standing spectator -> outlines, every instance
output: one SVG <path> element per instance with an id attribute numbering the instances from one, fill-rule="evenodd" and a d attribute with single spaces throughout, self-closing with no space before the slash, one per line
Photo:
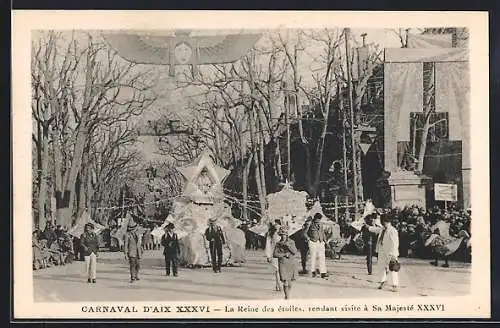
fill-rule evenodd
<path id="1" fill-rule="evenodd" d="M 328 277 L 326 266 L 325 245 L 326 239 L 323 225 L 321 222 L 322 214 L 316 213 L 313 218 L 312 222 L 308 223 L 304 231 L 304 237 L 307 241 L 310 252 L 310 269 L 312 277 L 316 277 L 316 264 L 318 264 L 321 276 L 322 279 Z"/>
<path id="2" fill-rule="evenodd" d="M 97 259 L 98 252 L 99 246 L 98 238 L 94 231 L 94 226 L 91 222 L 84 225 L 84 233 L 80 236 L 81 245 L 85 261 L 85 266 L 88 278 L 87 283 L 96 283 Z"/>
<path id="3" fill-rule="evenodd" d="M 399 232 L 399 253 L 401 257 L 408 257 L 409 252 L 409 241 L 410 243 L 408 228 L 406 222 L 401 222 Z"/>
<path id="4" fill-rule="evenodd" d="M 265 253 L 267 260 L 272 266 L 275 277 L 275 281 L 276 285 L 275 290 L 277 291 L 281 291 L 281 287 L 279 275 L 278 259 L 274 257 L 274 251 L 276 244 L 280 238 L 278 231 L 280 226 L 276 224 L 270 224 L 269 229 L 266 235 L 266 242 Z"/>
<path id="5" fill-rule="evenodd" d="M 222 258 L 222 247 L 225 243 L 225 238 L 221 227 L 216 224 L 216 218 L 210 218 L 208 227 L 205 232 L 205 238 L 209 241 L 210 255 L 213 269 L 214 273 L 221 272 Z"/>
<path id="6" fill-rule="evenodd" d="M 273 256 L 278 259 L 279 274 L 281 282 L 283 283 L 283 288 L 285 296 L 285 299 L 289 299 L 292 285 L 292 281 L 295 280 L 296 266 L 294 257 L 298 251 L 297 250 L 294 243 L 288 236 L 288 226 L 281 226 L 278 232 L 281 238 L 276 244 L 274 249 Z"/>
<path id="7" fill-rule="evenodd" d="M 151 233 L 151 228 L 147 227 L 149 228 L 146 228 L 143 236 L 143 245 L 145 250 L 152 250 L 153 248 L 153 237 Z"/>
<path id="8" fill-rule="evenodd" d="M 129 261 L 130 269 L 130 283 L 140 280 L 138 276 L 140 267 L 140 261 L 142 254 L 142 246 L 141 244 L 142 240 L 139 235 L 138 226 L 134 219 L 130 217 L 127 227 L 127 231 L 124 237 L 124 247 L 125 259 Z"/>
<path id="9" fill-rule="evenodd" d="M 368 227 L 369 231 L 376 233 L 379 235 L 377 240 L 376 251 L 378 253 L 377 270 L 380 277 L 378 289 L 382 289 L 388 278 L 388 275 L 392 283 L 392 291 L 396 292 L 398 287 L 398 273 L 389 270 L 389 264 L 391 260 L 397 260 L 399 255 L 399 243 L 398 232 L 392 225 L 390 215 L 386 214 L 382 214 L 381 220 L 383 227 Z"/>
<path id="10" fill-rule="evenodd" d="M 166 276 L 170 276 L 171 269 L 172 267 L 172 272 L 174 277 L 178 277 L 178 257 L 180 254 L 180 250 L 178 238 L 177 234 L 174 231 L 174 223 L 168 223 L 166 227 L 166 233 L 162 237 L 161 243 L 164 247 L 163 254 L 164 254 L 166 271 Z"/>
<path id="11" fill-rule="evenodd" d="M 363 241 L 363 251 L 366 256 L 366 261 L 368 274 L 371 275 L 372 271 L 373 256 L 375 255 L 375 250 L 374 243 L 376 239 L 376 234 L 369 231 L 368 227 L 376 225 L 374 221 L 377 215 L 376 213 L 365 216 L 365 226 L 361 230 Z"/>
<path id="12" fill-rule="evenodd" d="M 298 273 L 306 275 L 310 272 L 307 269 L 307 258 L 309 250 L 309 247 L 308 242 L 304 235 L 307 228 L 312 218 L 308 217 L 305 222 L 300 232 L 296 234 L 294 234 L 295 238 L 295 243 L 300 253 L 301 263 L 302 270 Z"/>
<path id="13" fill-rule="evenodd" d="M 153 249 L 155 250 L 160 249 L 161 243 L 161 237 L 163 236 L 157 233 L 153 233 Z M 157 225 L 159 224 L 155 224 L 153 231 L 157 232 L 161 232 L 160 227 Z"/>

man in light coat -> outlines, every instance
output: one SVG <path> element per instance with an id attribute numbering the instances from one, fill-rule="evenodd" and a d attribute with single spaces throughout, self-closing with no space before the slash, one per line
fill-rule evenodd
<path id="1" fill-rule="evenodd" d="M 314 214 L 313 220 L 308 223 L 304 229 L 304 237 L 307 241 L 308 246 L 310 253 L 310 269 L 312 277 L 316 277 L 316 265 L 318 265 L 320 270 L 321 278 L 326 278 L 328 277 L 326 265 L 325 247 L 325 243 L 327 242 L 323 224 L 321 221 L 322 217 L 320 213 Z"/>
<path id="2" fill-rule="evenodd" d="M 393 292 L 397 291 L 399 281 L 398 280 L 398 273 L 389 270 L 389 264 L 392 258 L 393 259 L 397 260 L 399 255 L 399 241 L 398 232 L 392 225 L 390 216 L 384 213 L 381 216 L 382 227 L 376 226 L 367 226 L 369 231 L 378 234 L 378 237 L 376 247 L 376 252 L 378 253 L 377 268 L 377 273 L 380 277 L 378 289 L 382 289 L 388 278 L 391 282 Z"/>
<path id="3" fill-rule="evenodd" d="M 125 259 L 129 261 L 130 271 L 130 283 L 140 280 L 138 276 L 140 268 L 140 260 L 142 256 L 142 239 L 139 235 L 139 231 L 138 226 L 134 219 L 131 217 L 127 226 L 127 231 L 124 237 L 124 247 Z"/>

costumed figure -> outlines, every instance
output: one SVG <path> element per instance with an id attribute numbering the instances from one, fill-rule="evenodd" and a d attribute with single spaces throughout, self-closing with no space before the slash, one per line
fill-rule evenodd
<path id="1" fill-rule="evenodd" d="M 281 238 L 276 244 L 274 249 L 273 256 L 278 259 L 278 268 L 280 279 L 283 284 L 283 288 L 285 296 L 285 299 L 289 299 L 292 285 L 292 281 L 295 280 L 296 267 L 295 260 L 295 256 L 298 252 L 293 241 L 289 238 L 288 233 L 289 229 L 288 226 L 283 225 L 279 229 L 278 233 Z"/>
<path id="2" fill-rule="evenodd" d="M 277 291 L 281 291 L 281 286 L 280 282 L 278 262 L 278 258 L 274 257 L 274 251 L 276 244 L 280 239 L 279 232 L 280 225 L 276 224 L 270 224 L 269 229 L 266 235 L 266 242 L 265 253 L 267 260 L 267 262 L 271 264 L 275 277 L 275 284 L 276 282 L 275 289 Z"/>
<path id="3" fill-rule="evenodd" d="M 384 227 L 368 226 L 368 230 L 378 234 L 378 237 L 376 247 L 376 251 L 378 255 L 377 266 L 377 273 L 379 277 L 379 284 L 378 289 L 382 289 L 388 279 L 388 277 L 392 284 L 392 291 L 397 291 L 399 282 L 398 279 L 398 272 L 390 269 L 391 262 L 398 261 L 399 251 L 399 239 L 397 230 L 392 225 L 390 216 L 384 213 L 381 217 L 382 226 Z"/>
<path id="4" fill-rule="evenodd" d="M 310 269 L 312 277 L 316 277 L 316 266 L 317 264 L 322 278 L 326 278 L 328 277 L 326 265 L 325 250 L 326 237 L 323 225 L 321 221 L 322 217 L 321 213 L 316 213 L 312 221 L 311 220 L 304 231 L 304 237 L 308 242 L 310 253 Z"/>
<path id="5" fill-rule="evenodd" d="M 457 237 L 450 236 L 449 232 L 450 230 L 450 225 L 448 221 L 447 223 L 441 215 L 438 220 L 430 229 L 433 233 L 425 240 L 425 246 L 430 247 L 433 252 L 435 260 L 431 264 L 438 267 L 439 258 L 443 258 L 445 262 L 442 267 L 449 267 L 448 259 L 450 255 L 454 254 L 458 249 L 462 243 L 464 239 L 471 238 L 465 230 L 462 230 L 459 232 Z"/>

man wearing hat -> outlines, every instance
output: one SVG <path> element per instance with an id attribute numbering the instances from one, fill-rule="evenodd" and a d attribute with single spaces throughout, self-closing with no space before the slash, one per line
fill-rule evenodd
<path id="1" fill-rule="evenodd" d="M 377 245 L 376 243 L 377 261 L 377 269 L 379 277 L 380 277 L 378 289 L 382 289 L 382 288 L 388 279 L 392 280 L 392 290 L 397 292 L 398 282 L 398 272 L 392 271 L 389 270 L 389 263 L 393 260 L 397 260 L 399 255 L 399 240 L 398 231 L 391 225 L 391 215 L 385 213 L 381 215 L 381 220 L 383 227 L 373 226 L 368 226 L 368 230 L 378 234 Z"/>
<path id="2" fill-rule="evenodd" d="M 166 276 L 170 276 L 171 268 L 174 277 L 177 277 L 178 273 L 178 257 L 180 254 L 180 250 L 178 238 L 177 234 L 174 231 L 174 223 L 168 223 L 166 227 L 166 233 L 162 236 L 161 243 L 164 247 L 163 254 L 164 254 L 166 271 Z"/>
<path id="3" fill-rule="evenodd" d="M 208 227 L 205 232 L 205 238 L 209 241 L 210 255 L 212 263 L 214 273 L 221 272 L 222 256 L 222 247 L 225 243 L 225 239 L 224 234 L 221 227 L 216 224 L 216 218 L 210 218 Z"/>
<path id="4" fill-rule="evenodd" d="M 130 269 L 130 282 L 132 283 L 137 280 L 140 280 L 138 276 L 139 271 L 140 267 L 140 261 L 142 254 L 142 239 L 139 233 L 138 225 L 132 217 L 129 220 L 127 227 L 127 231 L 124 237 L 124 247 L 125 259 L 129 261 Z"/>
<path id="5" fill-rule="evenodd" d="M 316 264 L 318 264 L 320 272 L 322 278 L 328 277 L 326 265 L 325 249 L 326 237 L 323 225 L 321 221 L 322 217 L 322 214 L 316 213 L 313 218 L 311 222 L 308 223 L 304 230 L 304 237 L 307 241 L 309 249 L 310 255 L 310 270 L 313 277 L 317 276 L 316 275 Z"/>
<path id="6" fill-rule="evenodd" d="M 80 238 L 81 246 L 83 253 L 85 262 L 85 266 L 87 273 L 88 280 L 86 281 L 89 283 L 96 283 L 96 266 L 97 262 L 96 258 L 98 253 L 99 247 L 99 242 L 97 236 L 94 231 L 94 226 L 91 222 L 84 225 L 84 231 Z"/>

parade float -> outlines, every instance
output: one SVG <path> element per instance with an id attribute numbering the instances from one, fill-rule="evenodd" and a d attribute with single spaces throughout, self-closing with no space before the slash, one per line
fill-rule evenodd
<path id="1" fill-rule="evenodd" d="M 184 189 L 181 195 L 174 200 L 171 212 L 161 227 L 153 230 L 152 235 L 163 234 L 163 228 L 169 223 L 173 223 L 179 238 L 180 250 L 179 264 L 188 267 L 208 266 L 211 262 L 208 242 L 205 238 L 204 234 L 210 218 L 216 218 L 225 235 L 226 243 L 223 248 L 223 265 L 232 265 L 244 262 L 245 236 L 243 231 L 238 228 L 240 221 L 232 217 L 230 206 L 224 203 L 223 182 L 230 171 L 216 165 L 208 153 L 204 151 L 192 164 L 177 169 L 185 179 Z"/>
<path id="2" fill-rule="evenodd" d="M 303 191 L 295 191 L 287 181 L 281 191 L 267 195 L 267 200 L 268 208 L 265 214 L 259 223 L 249 230 L 261 236 L 265 236 L 270 226 L 275 220 L 279 220 L 281 224 L 289 227 L 289 234 L 294 240 L 302 232 L 306 221 L 318 213 L 322 214 L 321 222 L 323 223 L 329 247 L 333 254 L 338 254 L 345 245 L 347 241 L 342 238 L 340 234 L 340 228 L 339 224 L 329 219 L 324 214 L 320 202 L 316 201 L 310 209 L 306 207 L 308 194 Z"/>

